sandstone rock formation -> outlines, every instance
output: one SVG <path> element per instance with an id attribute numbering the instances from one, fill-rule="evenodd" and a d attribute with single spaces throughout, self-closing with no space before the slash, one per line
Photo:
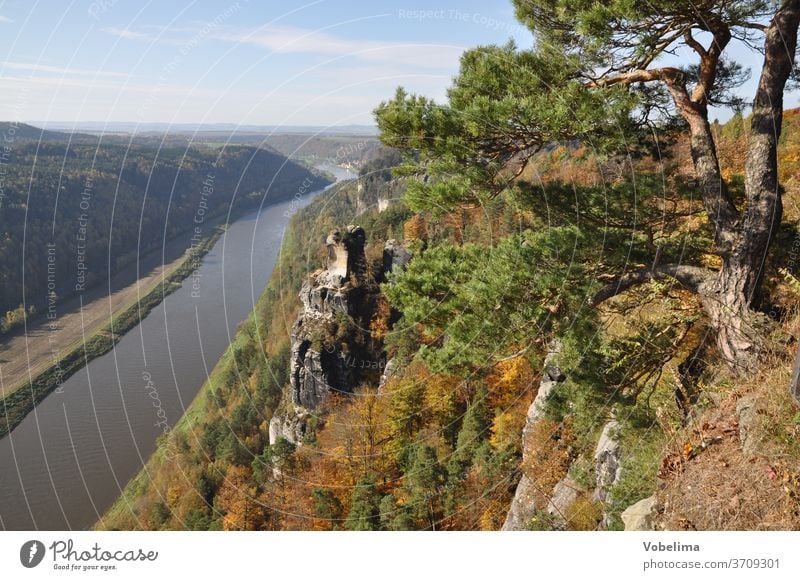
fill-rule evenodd
<path id="1" fill-rule="evenodd" d="M 412 255 L 410 251 L 401 243 L 394 239 L 390 239 L 386 241 L 383 254 L 383 266 L 384 272 L 388 273 L 393 271 L 397 268 L 404 268 L 410 262 Z"/>
<path id="2" fill-rule="evenodd" d="M 389 359 L 386 363 L 380 378 L 379 385 L 379 389 L 385 386 L 385 385 L 394 375 L 396 371 L 396 367 L 394 359 Z"/>
<path id="3" fill-rule="evenodd" d="M 566 377 L 559 367 L 554 363 L 561 349 L 560 344 L 556 343 L 551 346 L 550 351 L 545 359 L 544 370 L 536 397 L 528 409 L 525 426 L 523 432 L 523 459 L 530 454 L 526 444 L 528 432 L 544 415 L 546 401 L 557 384 L 564 381 Z M 535 497 L 542 492 L 536 483 L 523 473 L 516 489 L 514 497 L 502 529 L 507 531 L 524 530 L 527 524 L 540 508 L 537 504 Z"/>
<path id="4" fill-rule="evenodd" d="M 594 454 L 596 483 L 593 500 L 606 502 L 609 497 L 610 488 L 619 480 L 621 473 L 621 467 L 620 446 L 616 439 L 619 424 L 613 419 L 604 426 Z"/>
<path id="5" fill-rule="evenodd" d="M 386 245 L 381 262 L 370 268 L 365 254 L 366 234 L 361 227 L 349 226 L 345 231 L 335 230 L 326 239 L 327 257 L 325 267 L 311 274 L 303 285 L 299 294 L 302 310 L 291 331 L 290 393 L 270 422 L 269 431 L 270 445 L 282 437 L 299 445 L 308 434 L 308 420 L 318 414 L 321 405 L 333 393 L 349 394 L 362 383 L 377 385 L 392 375 L 392 366 L 386 363 L 382 345 L 371 336 L 369 330 L 380 293 L 378 282 L 384 278 L 386 271 L 406 265 L 412 256 L 401 244 L 393 240 Z"/>
<path id="6" fill-rule="evenodd" d="M 547 513 L 561 520 L 566 521 L 569 508 L 578 498 L 584 491 L 568 474 L 555 485 L 552 491 L 550 501 L 546 509 Z"/>

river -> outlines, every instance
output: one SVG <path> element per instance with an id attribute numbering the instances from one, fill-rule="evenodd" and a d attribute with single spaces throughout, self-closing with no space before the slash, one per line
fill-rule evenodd
<path id="1" fill-rule="evenodd" d="M 14 431 L 0 441 L 0 529 L 80 530 L 91 527 L 120 494 L 128 481 L 140 470 L 154 450 L 163 419 L 172 426 L 180 419 L 235 334 L 238 324 L 247 317 L 267 283 L 277 259 L 287 220 L 286 214 L 308 204 L 317 192 L 293 200 L 266 206 L 235 221 L 203 260 L 197 277 L 189 277 L 136 327 L 126 334 L 111 352 L 90 362 L 36 407 Z M 341 168 L 324 166 L 340 180 L 355 176 Z M 154 407 L 153 392 L 159 398 L 160 410 Z"/>

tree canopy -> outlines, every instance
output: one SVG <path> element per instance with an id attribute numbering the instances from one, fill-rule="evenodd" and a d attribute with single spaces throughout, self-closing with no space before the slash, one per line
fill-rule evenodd
<path id="1" fill-rule="evenodd" d="M 591 301 L 596 304 L 639 283 L 670 276 L 703 297 L 704 307 L 717 333 L 717 344 L 723 357 L 736 366 L 761 351 L 750 310 L 760 304 L 764 262 L 782 215 L 781 192 L 777 177 L 777 144 L 781 132 L 784 88 L 792 72 L 800 13 L 800 0 L 786 0 L 778 7 L 763 1 L 652 2 L 623 0 L 600 3 L 581 0 L 515 0 L 516 16 L 534 32 L 534 46 L 521 50 L 513 45 L 482 47 L 465 52 L 445 105 L 399 89 L 393 100 L 381 104 L 375 111 L 383 142 L 403 150 L 409 162 L 402 173 L 417 177 L 409 186 L 409 202 L 414 210 L 444 210 L 483 203 L 496 194 L 515 188 L 530 159 L 545 147 L 578 142 L 601 154 L 639 154 L 649 131 L 656 136 L 650 141 L 658 152 L 659 133 L 686 135 L 691 151 L 695 188 L 713 230 L 713 244 L 707 250 L 719 256 L 722 268 L 700 271 L 695 264 L 662 264 L 662 250 L 654 245 L 651 264 L 634 272 L 623 273 Z M 726 51 L 733 39 L 765 55 L 756 93 L 750 102 L 752 111 L 744 173 L 744 207 L 738 207 L 729 182 L 721 173 L 715 136 L 708 118 L 709 104 L 740 107 L 745 100 L 736 90 L 748 76 L 741 66 L 727 57 Z M 621 213 L 611 219 L 635 224 L 636 214 Z"/>

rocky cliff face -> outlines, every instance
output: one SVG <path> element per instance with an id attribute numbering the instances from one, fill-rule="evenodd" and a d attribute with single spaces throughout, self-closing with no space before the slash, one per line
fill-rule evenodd
<path id="1" fill-rule="evenodd" d="M 322 405 L 333 393 L 348 394 L 361 384 L 378 384 L 386 362 L 382 344 L 371 336 L 369 330 L 379 296 L 379 283 L 392 268 L 405 266 L 410 256 L 403 246 L 393 240 L 387 242 L 381 262 L 370 267 L 365 255 L 366 237 L 363 228 L 350 226 L 344 231 L 333 231 L 328 237 L 326 266 L 310 275 L 303 285 L 299 295 L 303 308 L 291 331 L 290 393 L 270 422 L 270 444 L 274 444 L 280 436 L 298 445 L 308 434 L 309 419 L 317 416 Z"/>
<path id="2" fill-rule="evenodd" d="M 561 349 L 559 344 L 553 344 L 545 360 L 543 373 L 537 394 L 527 412 L 526 424 L 523 430 L 523 458 L 531 452 L 527 449 L 527 433 L 544 416 L 545 404 L 553 389 L 566 378 L 560 368 L 554 363 Z M 543 506 L 539 505 L 536 498 L 540 490 L 538 485 L 523 472 L 517 487 L 502 530 L 507 531 L 524 530 L 529 522 Z"/>
<path id="3" fill-rule="evenodd" d="M 502 529 L 509 531 L 526 529 L 530 521 L 541 512 L 545 512 L 552 517 L 557 526 L 567 526 L 566 516 L 572 504 L 581 497 L 587 497 L 589 490 L 583 488 L 568 475 L 559 481 L 551 490 L 545 489 L 523 472 Z M 622 465 L 619 445 L 616 439 L 619 426 L 615 419 L 611 419 L 603 428 L 594 455 L 594 491 L 591 497 L 593 501 L 601 504 L 609 500 L 611 488 L 617 483 L 621 475 Z M 544 371 L 537 394 L 527 413 L 526 425 L 523 431 L 523 464 L 532 451 L 528 447 L 528 433 L 544 416 L 546 402 L 555 387 L 567 378 L 555 362 L 562 348 L 556 342 L 551 347 L 544 364 Z M 610 522 L 608 516 L 604 514 L 599 524 L 599 528 L 607 528 Z"/>

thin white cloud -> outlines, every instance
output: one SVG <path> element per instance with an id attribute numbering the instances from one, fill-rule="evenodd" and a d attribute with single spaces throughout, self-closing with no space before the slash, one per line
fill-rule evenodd
<path id="1" fill-rule="evenodd" d="M 129 29 L 123 29 L 115 27 L 107 27 L 100 30 L 117 37 L 128 40 L 138 40 L 155 41 L 158 39 L 147 33 L 133 31 Z"/>
<path id="2" fill-rule="evenodd" d="M 417 43 L 347 39 L 327 33 L 301 28 L 281 26 L 266 26 L 253 29 L 230 29 L 217 31 L 210 36 L 221 41 L 257 46 L 279 54 L 313 54 L 331 57 L 351 58 L 371 62 L 384 62 L 428 68 L 451 68 L 466 47 L 435 43 Z"/>
<path id="3" fill-rule="evenodd" d="M 16 22 L 12 19 L 2 15 L 0 15 L 0 23 L 13 23 Z"/>
<path id="4" fill-rule="evenodd" d="M 111 77 L 125 78 L 129 76 L 128 74 L 119 72 L 98 70 L 79 68 L 67 68 L 36 63 L 26 63 L 6 61 L 0 64 L 0 68 L 4 70 L 21 70 L 39 73 L 49 73 L 70 76 L 88 76 Z"/>
<path id="5" fill-rule="evenodd" d="M 331 58 L 353 59 L 373 63 L 389 63 L 431 69 L 444 69 L 451 70 L 466 47 L 437 43 L 415 43 L 350 39 L 317 30 L 286 26 L 269 25 L 250 29 L 225 26 L 206 27 L 207 34 L 200 35 L 203 40 L 214 40 L 229 43 L 259 47 L 277 54 L 305 54 L 323 56 Z M 161 30 L 158 37 L 150 33 L 110 27 L 102 30 L 107 33 L 123 39 L 165 44 L 179 44 L 187 42 L 193 36 L 198 38 L 198 31 L 203 25 L 199 22 L 196 27 L 177 27 Z"/>

